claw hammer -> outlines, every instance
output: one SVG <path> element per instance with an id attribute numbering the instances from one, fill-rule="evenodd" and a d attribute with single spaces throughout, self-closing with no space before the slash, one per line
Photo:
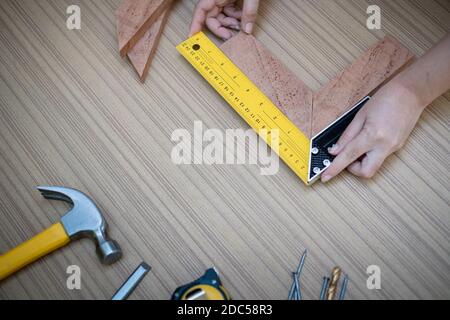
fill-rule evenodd
<path id="1" fill-rule="evenodd" d="M 61 200 L 69 203 L 73 205 L 72 209 L 63 216 L 58 222 L 39 234 L 6 253 L 0 256 L 0 281 L 34 261 L 67 244 L 72 240 L 87 236 L 96 242 L 97 253 L 102 263 L 106 264 L 110 264 L 118 260 L 122 254 L 121 250 L 117 243 L 113 240 L 108 239 L 106 232 L 106 223 L 100 211 L 93 201 L 86 195 L 79 190 L 63 187 L 42 186 L 37 188 L 46 199 Z"/>

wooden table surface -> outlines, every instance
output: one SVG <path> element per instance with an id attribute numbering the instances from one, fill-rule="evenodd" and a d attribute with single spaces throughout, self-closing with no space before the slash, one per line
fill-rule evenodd
<path id="1" fill-rule="evenodd" d="M 323 277 L 339 264 L 351 277 L 347 297 L 351 299 L 387 299 L 450 298 L 450 193 L 449 150 L 450 92 L 436 100 L 423 115 L 406 146 L 388 160 L 374 179 L 365 182 L 345 173 L 330 183 L 307 187 L 283 164 L 276 176 L 262 176 L 255 165 L 173 165 L 170 156 L 173 146 L 171 135 L 176 128 L 186 128 L 192 133 L 194 121 L 201 120 L 206 128 L 248 128 L 239 117 L 177 53 L 175 46 L 185 39 L 195 2 L 191 0 L 179 1 L 174 6 L 147 81 L 143 86 L 128 62 L 119 57 L 116 40 L 114 12 L 120 0 L 1 0 L 0 10 L 0 252 L 4 252 L 51 225 L 69 208 L 66 204 L 45 200 L 34 187 L 38 185 L 62 185 L 77 188 L 89 194 L 103 211 L 109 224 L 110 235 L 119 242 L 124 252 L 123 260 L 111 266 L 100 265 L 92 241 L 85 239 L 75 242 L 35 263 L 0 283 L 0 299 L 108 299 L 143 259 L 154 268 L 133 294 L 133 299 L 168 299 L 176 287 L 201 275 L 207 267 L 216 266 L 225 285 L 235 299 L 285 299 L 300 255 L 307 248 L 309 253 L 302 277 L 302 292 L 306 299 L 317 299 Z M 450 30 L 450 0 L 351 0 L 283 1 L 267 0 L 262 3 L 256 36 L 312 89 L 317 89 L 384 35 L 392 34 L 419 57 Z M 366 26 L 368 4 L 379 4 L 382 10 L 382 30 L 370 31 Z M 66 9 L 71 3 L 81 6 L 81 30 L 67 30 Z M 368 290 L 366 269 L 370 264 L 381 267 L 381 290 Z M 81 270 L 81 290 L 68 290 L 66 267 L 77 264 Z"/>

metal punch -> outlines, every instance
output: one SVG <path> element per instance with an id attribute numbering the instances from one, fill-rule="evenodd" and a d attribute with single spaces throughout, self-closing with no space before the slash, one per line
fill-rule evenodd
<path id="1" fill-rule="evenodd" d="M 126 300 L 131 294 L 139 284 L 145 276 L 151 269 L 149 265 L 144 262 L 142 262 L 133 272 L 124 283 L 117 291 L 111 299 L 112 300 Z"/>

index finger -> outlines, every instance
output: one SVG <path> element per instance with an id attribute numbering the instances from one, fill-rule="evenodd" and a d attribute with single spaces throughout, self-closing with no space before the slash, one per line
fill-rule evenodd
<path id="1" fill-rule="evenodd" d="M 326 182 L 330 180 L 341 172 L 347 167 L 359 158 L 364 154 L 371 150 L 372 147 L 370 137 L 363 129 L 352 141 L 347 144 L 344 148 L 336 157 L 333 161 L 329 168 L 323 173 L 322 178 L 322 182 Z"/>
<path id="2" fill-rule="evenodd" d="M 199 32 L 203 29 L 207 16 L 208 11 L 212 9 L 214 5 L 214 0 L 200 0 L 197 4 L 195 8 L 193 17 L 190 29 L 189 36 L 190 37 Z"/>
<path id="3" fill-rule="evenodd" d="M 205 9 L 203 3 L 203 1 L 201 1 L 196 5 L 195 9 L 193 18 L 192 19 L 191 27 L 189 33 L 189 37 L 191 37 L 198 32 L 202 31 L 203 27 L 205 24 L 207 11 Z"/>

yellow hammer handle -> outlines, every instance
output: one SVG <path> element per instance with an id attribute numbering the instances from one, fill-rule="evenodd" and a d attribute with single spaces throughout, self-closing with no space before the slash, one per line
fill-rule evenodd
<path id="1" fill-rule="evenodd" d="M 61 247 L 67 244 L 70 240 L 70 239 L 61 223 L 56 223 L 44 231 L 27 241 L 19 245 L 15 248 L 0 256 L 0 281 L 34 261 Z"/>

